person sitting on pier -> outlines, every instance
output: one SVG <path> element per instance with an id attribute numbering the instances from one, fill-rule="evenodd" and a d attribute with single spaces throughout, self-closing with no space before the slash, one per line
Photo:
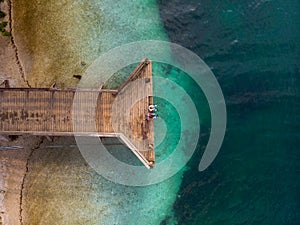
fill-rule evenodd
<path id="1" fill-rule="evenodd" d="M 147 121 L 155 119 L 158 117 L 158 114 L 154 113 L 147 113 L 146 116 L 146 120 L 149 120 Z"/>
<path id="2" fill-rule="evenodd" d="M 148 110 L 150 113 L 158 111 L 157 106 L 158 105 L 154 105 L 152 104 L 148 106 Z"/>

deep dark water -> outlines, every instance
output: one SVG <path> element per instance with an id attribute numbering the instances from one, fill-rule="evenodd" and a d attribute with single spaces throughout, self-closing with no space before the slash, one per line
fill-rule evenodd
<path id="1" fill-rule="evenodd" d="M 197 167 L 209 135 L 206 128 L 202 134 L 198 150 L 189 164 L 190 169 L 185 173 L 180 192 L 174 207 L 179 224 L 300 224 L 300 166 L 299 162 L 300 158 L 300 63 L 300 32 L 299 28 L 300 14 L 300 2 L 296 0 L 285 1 L 281 0 L 224 1 L 210 0 L 160 0 L 160 14 L 171 41 L 186 47 L 200 56 L 211 68 L 218 80 L 223 91 L 227 107 L 228 121 L 226 136 L 221 150 L 215 161 L 206 171 L 199 173 Z M 210 127 L 205 122 L 203 127 Z"/>

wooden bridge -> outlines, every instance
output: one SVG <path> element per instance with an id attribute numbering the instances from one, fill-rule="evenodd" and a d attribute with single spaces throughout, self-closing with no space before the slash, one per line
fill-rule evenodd
<path id="1" fill-rule="evenodd" d="M 116 90 L 104 89 L 102 84 L 98 90 L 90 89 L 67 89 L 45 88 L 0 88 L 0 134 L 11 135 L 17 135 L 28 134 L 46 136 L 88 136 L 111 137 L 118 137 L 138 158 L 147 168 L 153 167 L 155 162 L 154 143 L 154 127 L 153 120 L 145 120 L 149 105 L 153 104 L 152 69 L 152 61 L 145 59 L 140 62 L 120 88 Z"/>

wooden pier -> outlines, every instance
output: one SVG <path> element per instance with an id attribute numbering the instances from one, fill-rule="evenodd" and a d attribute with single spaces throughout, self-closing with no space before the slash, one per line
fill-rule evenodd
<path id="1" fill-rule="evenodd" d="M 143 59 L 137 66 L 124 83 L 117 90 L 105 89 L 101 86 L 98 90 L 90 89 L 67 89 L 45 88 L 0 88 L 0 134 L 11 135 L 17 135 L 28 134 L 44 136 L 88 136 L 111 137 L 119 137 L 147 168 L 153 168 L 155 160 L 154 139 L 154 127 L 153 120 L 146 120 L 145 116 L 148 112 L 148 106 L 153 103 L 152 68 L 152 62 L 147 59 Z"/>

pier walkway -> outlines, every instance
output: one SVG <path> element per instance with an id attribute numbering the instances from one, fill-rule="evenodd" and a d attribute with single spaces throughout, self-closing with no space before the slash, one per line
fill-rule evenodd
<path id="1" fill-rule="evenodd" d="M 88 136 L 111 137 L 118 137 L 139 159 L 147 168 L 153 167 L 155 161 L 154 138 L 154 127 L 153 120 L 146 120 L 145 116 L 148 112 L 148 106 L 153 104 L 152 67 L 152 61 L 145 59 L 140 62 L 127 79 L 117 90 L 104 89 L 102 84 L 98 90 L 90 89 L 67 89 L 45 88 L 0 88 L 0 134 L 11 135 L 17 135 L 28 134 L 46 136 Z"/>

